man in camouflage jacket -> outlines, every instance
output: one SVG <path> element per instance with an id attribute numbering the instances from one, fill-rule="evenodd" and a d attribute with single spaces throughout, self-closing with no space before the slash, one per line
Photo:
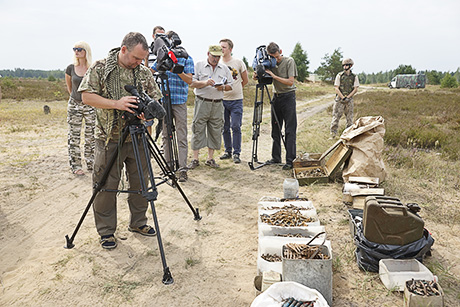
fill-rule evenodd
<path id="1" fill-rule="evenodd" d="M 347 124 L 346 128 L 353 124 L 353 97 L 356 93 L 358 89 L 359 85 L 359 80 L 357 76 L 351 72 L 351 68 L 354 63 L 352 59 L 349 58 L 342 61 L 342 65 L 345 70 L 337 74 L 334 84 L 336 95 L 335 102 L 333 107 L 333 111 L 331 124 L 330 129 L 331 134 L 331 138 L 335 138 L 337 135 L 339 121 L 342 115 L 345 113 Z"/>
<path id="2" fill-rule="evenodd" d="M 125 111 L 133 113 L 132 108 L 137 108 L 137 97 L 133 96 L 124 89 L 124 85 L 134 85 L 140 93 L 143 89 L 152 99 L 157 100 L 161 98 L 161 94 L 149 69 L 141 64 L 142 60 L 148 55 L 148 46 L 144 36 L 139 33 L 131 32 L 124 37 L 121 48 L 112 49 L 107 58 L 96 62 L 89 68 L 79 88 L 83 102 L 96 108 L 96 132 L 95 161 L 93 175 L 93 184 L 100 181 L 109 159 L 115 151 L 119 149 L 118 156 L 102 189 L 117 190 L 124 164 L 126 168 L 130 190 L 140 190 L 141 186 L 132 144 L 130 139 L 126 140 L 125 144 L 119 144 L 122 130 L 127 123 L 121 116 Z M 114 236 L 117 224 L 116 203 L 116 193 L 112 192 L 100 191 L 94 201 L 93 207 L 97 231 L 101 237 L 102 248 L 111 249 L 118 245 Z M 146 212 L 149 204 L 142 195 L 129 193 L 128 202 L 131 214 L 128 230 L 148 236 L 155 236 L 155 230 L 147 224 Z M 143 181 L 147 182 L 148 172 L 145 157 L 141 154 L 141 161 L 145 177 Z M 144 153 L 143 144 L 139 144 L 139 151 Z"/>

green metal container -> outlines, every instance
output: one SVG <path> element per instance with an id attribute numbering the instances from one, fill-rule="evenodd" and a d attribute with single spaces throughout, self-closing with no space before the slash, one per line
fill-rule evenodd
<path id="1" fill-rule="evenodd" d="M 381 199 L 371 196 L 366 198 L 363 215 L 363 234 L 369 241 L 380 244 L 399 245 L 405 245 L 421 239 L 423 235 L 424 223 L 421 217 L 411 211 L 399 201 Z"/>

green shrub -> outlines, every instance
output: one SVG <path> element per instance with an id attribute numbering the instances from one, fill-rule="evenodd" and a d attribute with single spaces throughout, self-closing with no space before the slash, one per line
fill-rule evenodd
<path id="1" fill-rule="evenodd" d="M 441 88 L 456 88 L 458 87 L 458 83 L 457 81 L 451 74 L 447 73 L 443 79 L 441 81 Z"/>

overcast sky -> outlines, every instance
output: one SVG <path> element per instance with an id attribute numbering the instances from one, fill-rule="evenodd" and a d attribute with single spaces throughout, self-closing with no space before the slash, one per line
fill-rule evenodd
<path id="1" fill-rule="evenodd" d="M 72 48 L 75 41 L 84 40 L 91 45 L 94 60 L 105 57 L 111 48 L 119 46 L 124 35 L 132 30 L 143 33 L 150 45 L 153 26 L 160 25 L 167 30 L 175 30 L 182 39 L 182 45 L 196 61 L 204 59 L 209 45 L 218 43 L 221 38 L 231 38 L 235 44 L 233 55 L 239 58 L 246 57 L 251 64 L 257 46 L 274 41 L 280 45 L 284 55 L 290 55 L 296 43 L 300 42 L 310 61 L 309 71 L 314 71 L 320 64 L 323 57 L 340 47 L 344 57 L 351 57 L 355 62 L 354 71 L 370 73 L 395 69 L 401 64 L 411 65 L 418 70 L 456 71 L 460 64 L 460 0 L 422 0 L 416 1 L 394 0 L 377 1 L 369 0 L 258 0 L 227 0 L 222 1 L 200 0 L 140 0 L 136 1 L 106 0 L 0 0 L 0 69 L 63 69 L 72 62 Z"/>

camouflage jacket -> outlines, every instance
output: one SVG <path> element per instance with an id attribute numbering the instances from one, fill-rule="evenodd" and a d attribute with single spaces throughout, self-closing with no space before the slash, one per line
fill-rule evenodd
<path id="1" fill-rule="evenodd" d="M 125 96 L 131 96 L 131 94 L 124 89 L 124 85 L 136 85 L 140 93 L 143 89 L 153 100 L 159 100 L 162 96 L 150 70 L 141 64 L 134 69 L 126 69 L 118 65 L 118 54 L 121 48 L 115 48 L 110 51 L 107 58 L 97 61 L 89 68 L 82 81 L 79 88 L 79 92 L 83 92 L 94 93 L 108 99 L 117 100 Z M 127 123 L 121 117 L 123 111 L 112 109 L 102 109 L 96 108 L 96 138 L 106 141 L 118 141 L 121 135 L 121 131 Z"/>
<path id="2" fill-rule="evenodd" d="M 340 84 L 339 88 L 342 94 L 345 96 L 349 95 L 353 90 L 354 88 L 354 84 L 356 76 L 351 72 L 350 75 L 347 75 L 343 70 L 340 74 L 339 72 L 340 78 Z"/>

